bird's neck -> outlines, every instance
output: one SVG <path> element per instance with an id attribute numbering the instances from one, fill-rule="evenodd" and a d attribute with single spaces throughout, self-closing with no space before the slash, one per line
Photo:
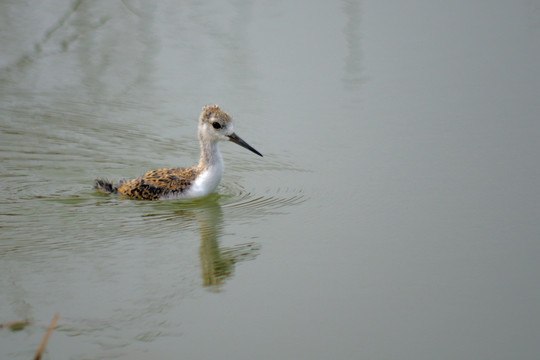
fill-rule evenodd
<path id="1" fill-rule="evenodd" d="M 214 167 L 218 167 L 223 168 L 223 162 L 221 154 L 219 150 L 218 141 L 205 141 L 200 135 L 200 141 L 201 155 L 199 163 L 199 167 L 205 168 Z"/>

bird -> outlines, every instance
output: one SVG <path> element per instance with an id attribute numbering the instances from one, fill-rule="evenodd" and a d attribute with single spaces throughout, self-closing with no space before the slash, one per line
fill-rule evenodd
<path id="1" fill-rule="evenodd" d="M 235 133 L 231 116 L 216 105 L 208 105 L 203 108 L 198 121 L 198 135 L 201 152 L 199 163 L 194 166 L 186 168 L 167 168 L 150 171 L 139 177 L 128 181 L 123 180 L 116 184 L 102 178 L 95 179 L 94 188 L 105 193 L 118 193 L 133 199 L 150 200 L 186 199 L 203 197 L 215 192 L 221 180 L 224 169 L 223 159 L 219 149 L 219 141 L 230 141 L 239 145 L 262 157 L 263 155 L 247 143 Z"/>

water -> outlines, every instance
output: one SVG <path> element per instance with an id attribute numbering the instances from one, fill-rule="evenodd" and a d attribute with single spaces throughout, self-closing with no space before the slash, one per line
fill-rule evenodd
<path id="1" fill-rule="evenodd" d="M 318 2 L 247 2 L 55 1 L 37 3 L 20 1 L 0 3 L 0 323 L 29 320 L 31 324 L 19 332 L 0 329 L 0 359 L 31 359 L 56 311 L 61 316 L 47 347 L 45 359 L 217 359 L 388 359 L 537 359 L 540 330 L 539 179 L 540 5 L 537 1 L 423 2 L 413 3 L 365 1 Z M 226 170 L 217 194 L 202 200 L 151 202 L 127 200 L 93 191 L 94 177 L 129 178 L 155 168 L 192 165 L 199 159 L 195 125 L 202 105 L 217 103 L 234 117 L 238 134 L 265 155 L 263 159 L 233 144 L 222 144 Z"/>

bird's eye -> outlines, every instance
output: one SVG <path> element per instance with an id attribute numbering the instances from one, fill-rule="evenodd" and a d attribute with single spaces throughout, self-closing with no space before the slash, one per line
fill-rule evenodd
<path id="1" fill-rule="evenodd" d="M 213 122 L 212 125 L 214 129 L 220 129 L 222 127 L 220 123 L 216 122 Z"/>

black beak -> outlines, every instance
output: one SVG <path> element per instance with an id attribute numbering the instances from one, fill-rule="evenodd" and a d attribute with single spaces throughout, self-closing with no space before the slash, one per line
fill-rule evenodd
<path id="1" fill-rule="evenodd" d="M 234 133 L 230 134 L 232 135 L 228 135 L 230 141 L 231 141 L 249 150 L 262 157 L 263 155 L 260 153 L 255 149 L 248 144 L 238 136 Z"/>

